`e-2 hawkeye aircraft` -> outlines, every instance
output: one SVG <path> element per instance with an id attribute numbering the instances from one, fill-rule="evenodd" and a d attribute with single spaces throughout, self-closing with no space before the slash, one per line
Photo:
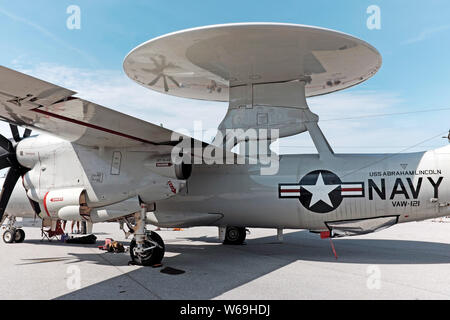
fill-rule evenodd
<path id="1" fill-rule="evenodd" d="M 131 256 L 138 264 L 149 265 L 161 262 L 164 254 L 164 242 L 155 232 L 145 229 L 148 223 L 163 227 L 218 226 L 220 238 L 226 243 L 240 244 L 244 241 L 247 227 L 276 228 L 281 238 L 283 228 L 306 229 L 326 237 L 352 236 L 380 230 L 396 224 L 450 215 L 450 146 L 426 152 L 403 154 L 335 154 L 318 125 L 319 118 L 308 107 L 306 98 L 330 93 L 356 85 L 370 78 L 380 69 L 382 60 L 378 51 L 367 43 L 347 34 L 310 26 L 270 23 L 243 23 L 203 27 L 176 32 L 146 42 L 130 52 L 123 62 L 125 73 L 134 81 L 150 89 L 171 95 L 187 98 L 229 102 L 229 108 L 217 131 L 216 139 L 209 144 L 73 96 L 75 92 L 6 68 L 0 67 L 0 117 L 12 125 L 14 140 L 0 137 L 0 168 L 10 167 L 0 197 L 0 217 L 6 211 L 11 194 L 23 192 L 12 199 L 31 202 L 30 208 L 42 219 L 82 220 L 91 223 L 117 219 L 133 213 Z M 267 147 L 276 139 L 303 133 L 309 132 L 318 154 L 278 155 Z M 24 137 L 19 136 L 16 126 L 26 128 Z M 45 134 L 32 136 L 31 129 Z M 243 151 L 238 154 L 233 152 L 235 145 Z M 122 204 L 120 211 L 114 207 Z"/>

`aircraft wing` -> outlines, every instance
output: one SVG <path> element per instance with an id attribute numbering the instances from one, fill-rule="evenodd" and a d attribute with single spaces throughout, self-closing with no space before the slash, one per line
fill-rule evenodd
<path id="1" fill-rule="evenodd" d="M 74 97 L 75 92 L 10 69 L 0 66 L 0 119 L 14 124 L 54 135 L 80 145 L 100 147 L 127 147 L 140 146 L 148 144 L 155 145 L 176 145 L 171 139 L 173 131 L 79 98 Z"/>

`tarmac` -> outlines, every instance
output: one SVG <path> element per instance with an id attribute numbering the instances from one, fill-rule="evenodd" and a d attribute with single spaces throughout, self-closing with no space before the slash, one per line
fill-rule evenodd
<path id="1" fill-rule="evenodd" d="M 376 233 L 349 238 L 333 239 L 337 257 L 333 253 L 330 240 L 304 230 L 285 230 L 283 243 L 278 243 L 275 229 L 251 229 L 244 246 L 224 246 L 218 240 L 216 227 L 201 227 L 180 230 L 164 229 L 158 232 L 165 241 L 166 253 L 162 267 L 157 268 L 128 265 L 130 258 L 128 253 L 110 253 L 98 249 L 105 238 L 113 238 L 128 246 L 130 239 L 124 241 L 124 234 L 115 223 L 94 224 L 94 233 L 98 237 L 96 245 L 67 244 L 56 241 L 41 240 L 41 229 L 24 220 L 26 238 L 23 243 L 6 244 L 0 241 L 0 267 L 2 274 L 0 285 L 0 299 L 229 299 L 233 300 L 302 299 L 450 299 L 450 220 L 415 222 L 397 225 Z M 167 266 L 184 272 L 180 274 L 169 274 L 161 272 Z"/>

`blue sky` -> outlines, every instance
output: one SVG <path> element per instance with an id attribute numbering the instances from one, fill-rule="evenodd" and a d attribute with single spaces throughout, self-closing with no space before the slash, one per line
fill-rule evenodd
<path id="1" fill-rule="evenodd" d="M 342 92 L 311 100 L 310 106 L 323 120 L 372 114 L 406 112 L 450 107 L 450 23 L 449 19 L 450 4 L 449 0 L 415 1 L 348 0 L 344 1 L 233 1 L 149 1 L 90 0 L 86 1 L 23 0 L 7 1 L 0 0 L 0 64 L 76 90 L 80 96 L 156 123 L 162 122 L 173 130 L 181 126 L 193 127 L 179 121 L 179 110 L 192 110 L 192 120 L 202 120 L 206 126 L 215 127 L 226 110 L 227 105 L 183 100 L 149 92 L 126 79 L 122 70 L 122 63 L 126 54 L 137 45 L 154 37 L 182 29 L 212 24 L 258 21 L 298 23 L 334 29 L 351 34 L 368 42 L 378 49 L 383 58 L 383 65 L 378 74 L 364 84 Z M 396 152 L 450 129 L 450 111 L 431 111 L 397 116 L 322 122 L 322 128 L 338 152 Z M 286 139 L 283 152 L 311 151 L 312 144 L 302 136 Z M 70 30 L 66 27 L 67 9 L 72 4 L 81 8 L 81 30 Z M 372 4 L 381 8 L 381 30 L 369 30 L 365 23 L 369 16 L 365 11 Z M 435 138 L 410 150 L 418 150 L 445 145 L 444 139 Z M 210 112 L 203 112 L 207 107 Z"/>

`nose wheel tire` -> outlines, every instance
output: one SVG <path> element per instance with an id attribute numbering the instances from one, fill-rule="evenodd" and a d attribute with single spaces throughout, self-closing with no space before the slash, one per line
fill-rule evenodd
<path id="1" fill-rule="evenodd" d="M 14 243 L 12 242 L 20 243 L 24 241 L 25 237 L 25 233 L 22 229 L 18 229 L 12 228 L 11 229 L 7 229 L 3 234 L 3 241 L 6 243 Z"/>
<path id="2" fill-rule="evenodd" d="M 135 251 L 137 246 L 135 239 L 132 240 L 130 244 L 130 255 L 133 262 L 139 265 L 146 266 L 151 266 L 155 265 L 160 264 L 164 256 L 165 250 L 164 242 L 160 236 L 156 232 L 152 232 L 147 234 L 147 238 L 144 243 L 144 248 L 147 249 L 140 253 Z"/>
<path id="3" fill-rule="evenodd" d="M 16 229 L 14 240 L 16 243 L 20 243 L 24 241 L 25 237 L 25 232 L 21 229 Z"/>
<path id="4" fill-rule="evenodd" d="M 223 242 L 223 244 L 230 245 L 242 245 L 244 242 L 246 238 L 246 228 L 244 227 L 227 227 L 225 233 L 225 238 Z"/>
<path id="5" fill-rule="evenodd" d="M 3 234 L 3 241 L 6 243 L 13 243 L 15 240 L 15 230 L 6 230 Z"/>

